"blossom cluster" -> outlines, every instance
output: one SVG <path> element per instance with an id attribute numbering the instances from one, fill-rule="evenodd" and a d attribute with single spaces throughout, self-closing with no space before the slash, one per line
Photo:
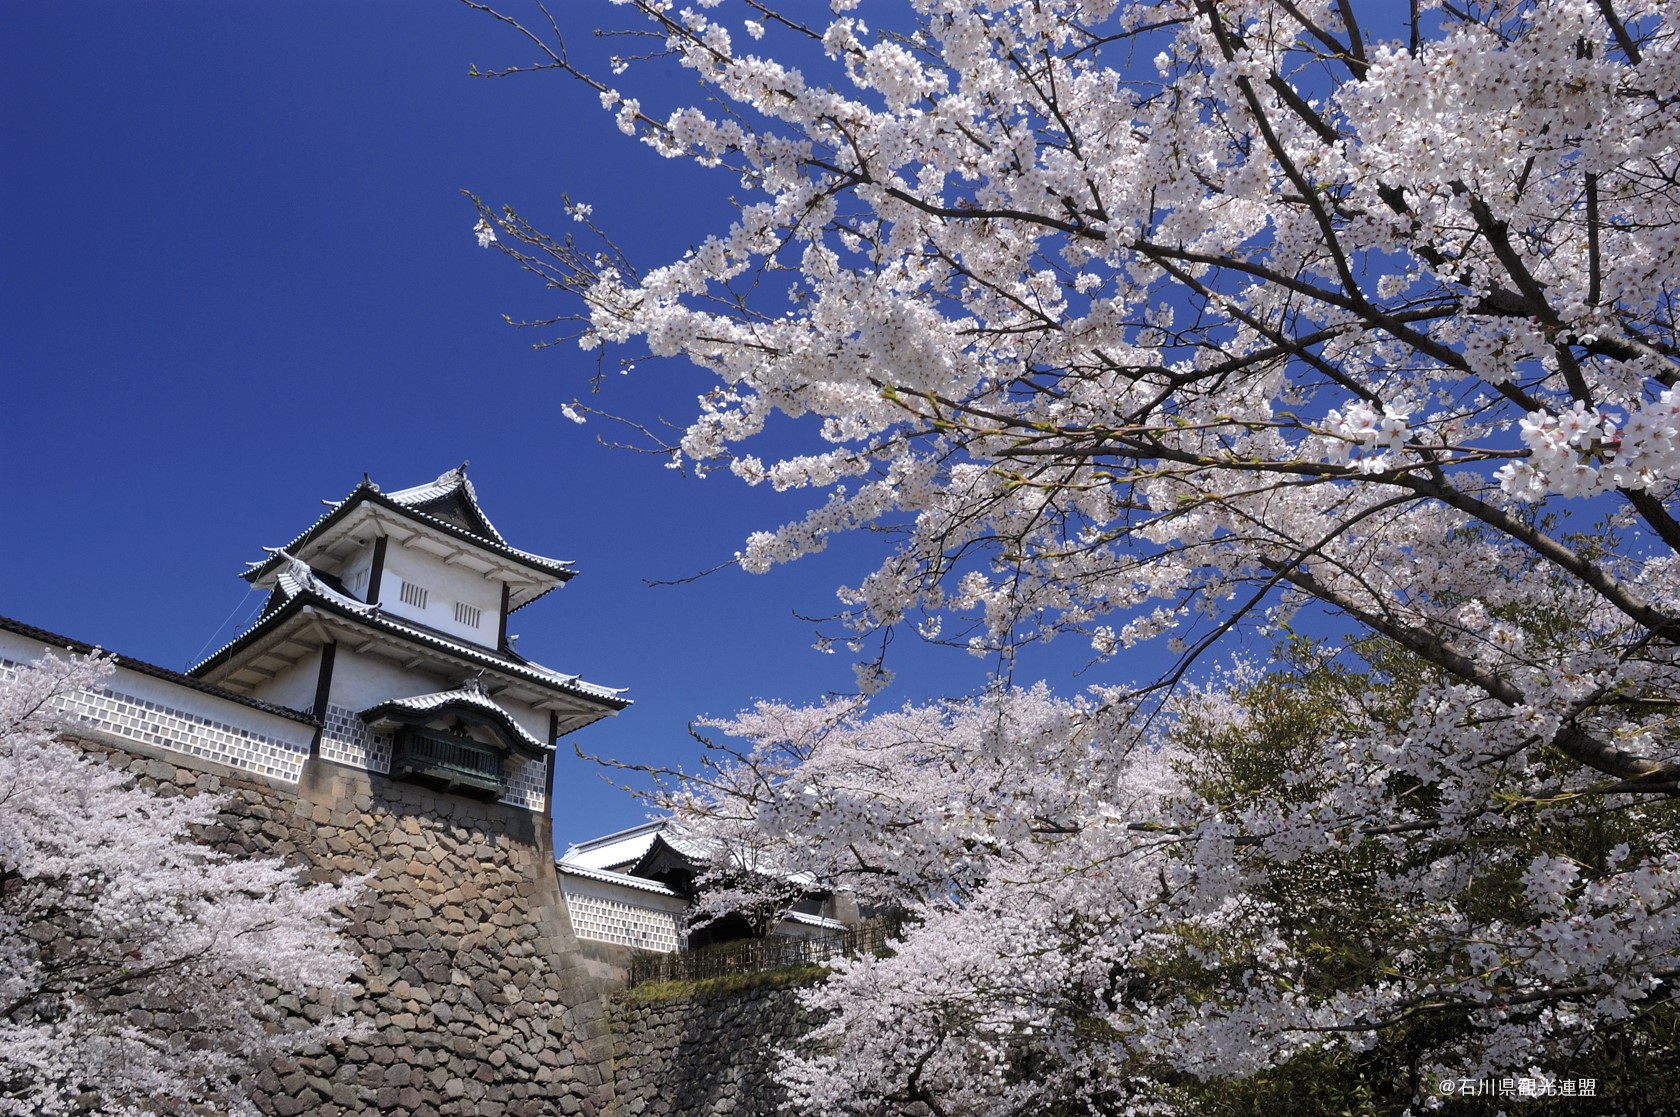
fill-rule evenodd
<path id="1" fill-rule="evenodd" d="M 1546 411 L 1533 411 L 1520 420 L 1521 439 L 1530 451 L 1527 458 L 1504 465 L 1496 474 L 1506 492 L 1531 501 L 1551 492 L 1566 496 L 1587 496 L 1615 490 L 1634 491 L 1655 489 L 1680 479 L 1680 394 L 1671 388 L 1661 392 L 1652 403 L 1630 408 L 1622 421 L 1578 399 L 1559 415 Z"/>

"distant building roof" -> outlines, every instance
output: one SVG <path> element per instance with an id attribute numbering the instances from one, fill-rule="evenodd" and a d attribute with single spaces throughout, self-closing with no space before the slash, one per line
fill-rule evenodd
<path id="1" fill-rule="evenodd" d="M 560 859 L 564 865 L 600 870 L 630 867 L 638 863 L 652 846 L 662 830 L 667 824 L 667 820 L 655 820 L 628 829 L 570 845 Z"/>
<path id="2" fill-rule="evenodd" d="M 782 915 L 783 921 L 814 927 L 836 932 L 842 932 L 848 930 L 847 925 L 842 921 L 827 917 L 793 910 L 789 910 Z"/>
<path id="3" fill-rule="evenodd" d="M 654 870 L 662 852 L 673 855 L 694 870 L 702 870 L 709 860 L 708 851 L 714 849 L 695 837 L 683 834 L 670 818 L 661 818 L 600 837 L 569 845 L 561 859 L 562 863 L 625 873 Z M 819 883 L 813 875 L 804 871 L 791 873 L 773 870 L 774 875 L 805 888 L 819 888 Z M 760 865 L 748 864 L 741 866 L 751 871 L 763 871 Z"/>
<path id="4" fill-rule="evenodd" d="M 658 881 L 586 866 L 561 859 L 556 865 L 558 872 L 580 878 L 624 887 L 668 897 L 686 902 L 686 897 Z"/>

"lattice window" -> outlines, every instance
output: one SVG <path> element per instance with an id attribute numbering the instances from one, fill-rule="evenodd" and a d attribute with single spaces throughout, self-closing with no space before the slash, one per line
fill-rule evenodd
<path id="1" fill-rule="evenodd" d="M 404 580 L 401 584 L 400 598 L 402 602 L 420 609 L 426 608 L 430 592 L 425 588 Z"/>
<path id="2" fill-rule="evenodd" d="M 463 625 L 475 628 L 479 627 L 481 620 L 481 610 L 477 607 L 460 602 L 456 602 L 454 608 L 454 614 L 456 622 Z"/>
<path id="3" fill-rule="evenodd" d="M 397 736 L 391 763 L 391 775 L 401 777 L 410 777 L 465 794 L 497 798 L 502 792 L 502 762 L 493 750 L 471 738 L 421 727 L 408 727 Z"/>

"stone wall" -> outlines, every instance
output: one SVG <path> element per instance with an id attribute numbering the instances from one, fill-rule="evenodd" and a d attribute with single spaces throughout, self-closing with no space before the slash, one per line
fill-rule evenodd
<path id="1" fill-rule="evenodd" d="M 362 966 L 348 1001 L 306 1003 L 271 992 L 288 1014 L 315 1022 L 332 1013 L 349 1013 L 353 1034 L 262 1069 L 248 1087 L 262 1114 L 318 1117 L 776 1117 L 784 1099 L 774 1083 L 775 1051 L 809 1029 L 795 988 L 771 984 L 718 993 L 701 982 L 688 994 L 655 1001 L 607 992 L 622 985 L 631 953 L 627 948 L 577 942 L 565 912 L 543 815 L 432 791 L 352 768 L 312 760 L 296 786 L 182 755 L 81 740 L 82 747 L 160 795 L 220 794 L 226 805 L 203 839 L 233 854 L 281 858 L 315 880 L 369 877 L 344 931 Z"/>
<path id="2" fill-rule="evenodd" d="M 705 983 L 696 983 L 699 992 L 652 1002 L 622 995 L 612 1003 L 613 1076 L 617 1098 L 616 1117 L 776 1117 L 786 1096 L 774 1083 L 775 1051 L 805 1033 L 812 1023 L 800 1006 L 796 987 L 762 987 L 727 993 L 705 994 Z"/>
<path id="3" fill-rule="evenodd" d="M 444 794 L 345 767 L 312 761 L 296 787 L 168 753 L 142 754 L 89 742 L 84 746 L 162 795 L 220 793 L 229 801 L 206 840 L 226 851 L 281 858 L 322 881 L 372 874 L 345 930 L 361 961 L 358 990 L 345 1005 L 281 1003 L 292 1014 L 318 1020 L 334 1010 L 351 1013 L 352 1036 L 262 1070 L 253 1081 L 252 1098 L 263 1113 L 317 1117 L 384 1114 L 412 1117 L 541 1117 L 612 1114 L 611 1043 L 602 984 L 587 968 L 561 904 L 545 818 L 527 811 Z"/>

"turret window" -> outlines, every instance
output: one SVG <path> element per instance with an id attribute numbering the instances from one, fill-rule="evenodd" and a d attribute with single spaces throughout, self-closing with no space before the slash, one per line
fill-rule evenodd
<path id="1" fill-rule="evenodd" d="M 466 626 L 475 628 L 479 627 L 481 620 L 481 612 L 480 608 L 460 602 L 456 602 L 454 608 L 454 614 L 456 622 Z"/>
<path id="2" fill-rule="evenodd" d="M 401 584 L 400 593 L 400 600 L 404 603 L 420 609 L 426 609 L 429 593 L 427 589 L 404 580 Z"/>

